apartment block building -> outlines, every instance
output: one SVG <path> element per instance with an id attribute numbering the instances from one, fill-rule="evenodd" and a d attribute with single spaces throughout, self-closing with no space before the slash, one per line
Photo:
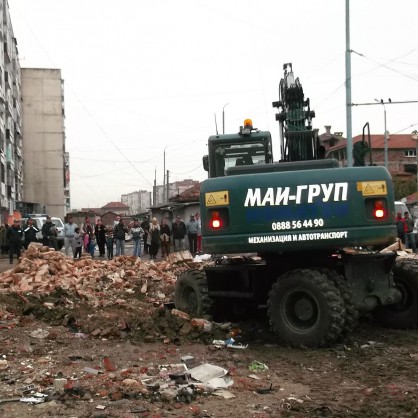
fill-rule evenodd
<path id="1" fill-rule="evenodd" d="M 144 213 L 148 211 L 151 206 L 152 200 L 150 191 L 143 190 L 139 190 L 131 193 L 121 195 L 121 202 L 128 206 L 129 206 L 129 215 L 134 215 Z"/>
<path id="2" fill-rule="evenodd" d="M 0 25 L 2 45 L 0 49 L 0 200 L 1 222 L 7 220 L 17 207 L 17 202 L 21 200 L 22 196 L 23 168 L 22 143 L 22 121 L 21 98 L 21 72 L 18 54 L 17 42 L 14 36 L 7 0 L 0 0 Z"/>
<path id="3" fill-rule="evenodd" d="M 65 148 L 65 131 L 64 88 L 60 69 L 21 68 L 23 110 L 23 151 L 24 169 L 23 198 L 22 207 L 29 212 L 31 207 L 43 206 L 49 215 L 63 218 L 70 209 L 70 185 L 69 156 Z"/>

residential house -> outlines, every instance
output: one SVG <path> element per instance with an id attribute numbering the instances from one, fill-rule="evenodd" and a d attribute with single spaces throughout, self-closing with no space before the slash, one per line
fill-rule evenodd
<path id="1" fill-rule="evenodd" d="M 126 216 L 128 215 L 130 210 L 129 206 L 121 202 L 109 202 L 101 208 L 101 212 L 113 212 L 121 216 Z"/>
<path id="2" fill-rule="evenodd" d="M 387 141 L 388 157 L 388 169 L 393 176 L 415 177 L 417 170 L 417 141 L 413 141 L 411 134 L 392 134 Z M 370 135 L 371 155 L 373 164 L 378 165 L 385 165 L 385 141 L 383 135 Z M 327 158 L 336 158 L 342 166 L 347 166 L 347 160 L 346 139 L 340 137 L 340 139 L 329 145 L 326 154 Z M 353 138 L 353 145 L 363 140 L 362 135 L 358 135 Z M 368 152 L 365 156 L 366 166 L 370 162 Z M 366 142 L 368 141 L 366 136 Z"/>
<path id="3" fill-rule="evenodd" d="M 155 206 L 151 208 L 152 217 L 156 217 L 160 223 L 163 218 L 165 218 L 170 226 L 178 214 L 186 222 L 190 219 L 190 215 L 200 211 L 199 196 L 201 183 L 199 182 L 191 187 L 179 194 L 170 198 L 169 203 L 164 205 Z"/>

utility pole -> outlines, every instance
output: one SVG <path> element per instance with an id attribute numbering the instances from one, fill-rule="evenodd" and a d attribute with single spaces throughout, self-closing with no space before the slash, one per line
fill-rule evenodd
<path id="1" fill-rule="evenodd" d="M 417 192 L 418 190 L 418 131 L 416 130 L 414 130 L 411 135 L 411 137 L 415 142 L 416 140 L 416 151 L 417 169 L 416 177 L 417 181 Z"/>
<path id="2" fill-rule="evenodd" d="M 352 135 L 352 115 L 351 82 L 351 61 L 350 38 L 350 31 L 349 0 L 345 0 L 346 18 L 346 49 L 345 58 L 346 80 L 346 114 L 347 136 L 347 147 L 346 151 L 347 155 L 347 163 L 348 167 L 353 167 L 353 159 L 352 150 L 353 146 Z"/>
<path id="3" fill-rule="evenodd" d="M 154 185 L 153 190 L 153 201 L 152 205 L 155 206 L 156 204 L 156 167 L 155 169 Z"/>
<path id="4" fill-rule="evenodd" d="M 170 202 L 169 201 L 169 170 L 167 170 L 166 173 L 166 180 L 167 178 L 166 186 L 167 190 L 166 197 L 166 203 Z"/>

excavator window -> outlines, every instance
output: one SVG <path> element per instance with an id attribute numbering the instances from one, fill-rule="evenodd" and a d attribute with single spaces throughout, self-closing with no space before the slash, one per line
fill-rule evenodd
<path id="1" fill-rule="evenodd" d="M 264 143 L 257 142 L 259 143 L 222 144 L 217 146 L 215 152 L 215 169 L 217 177 L 224 176 L 227 169 L 231 167 L 240 166 L 259 164 L 264 164 L 269 161 L 269 155 Z"/>

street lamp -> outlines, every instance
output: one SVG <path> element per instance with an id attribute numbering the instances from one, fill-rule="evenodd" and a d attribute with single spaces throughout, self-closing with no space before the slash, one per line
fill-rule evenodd
<path id="1" fill-rule="evenodd" d="M 384 109 L 384 164 L 386 169 L 388 169 L 388 133 L 386 125 L 386 110 L 384 101 L 381 99 L 380 101 L 376 99 L 374 99 L 377 103 L 381 103 Z"/>
<path id="2" fill-rule="evenodd" d="M 417 192 L 418 190 L 418 131 L 416 130 L 415 130 L 411 133 L 411 137 L 415 142 L 416 140 L 416 150 L 417 168 Z"/>

